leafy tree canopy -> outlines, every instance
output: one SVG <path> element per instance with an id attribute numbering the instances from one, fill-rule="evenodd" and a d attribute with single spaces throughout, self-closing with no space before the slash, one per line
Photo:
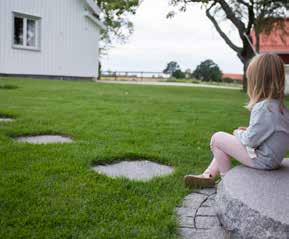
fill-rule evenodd
<path id="1" fill-rule="evenodd" d="M 175 71 L 180 70 L 180 68 L 179 64 L 175 61 L 172 61 L 168 63 L 166 67 L 163 71 L 163 73 L 168 74 L 172 76 Z"/>
<path id="2" fill-rule="evenodd" d="M 103 32 L 103 39 L 107 41 L 107 43 L 111 43 L 112 39 L 116 39 L 124 42 L 133 31 L 133 24 L 130 20 L 130 17 L 135 14 L 138 7 L 141 3 L 141 0 L 95 0 L 98 5 L 101 9 L 103 13 L 102 17 L 107 28 L 107 30 Z"/>
<path id="3" fill-rule="evenodd" d="M 289 34 L 289 29 L 286 28 L 287 13 L 289 9 L 289 1 L 287 0 L 228 0 L 170 0 L 170 4 L 177 8 L 181 12 L 187 11 L 190 4 L 201 4 L 207 17 L 212 23 L 216 30 L 226 43 L 237 55 L 244 65 L 244 71 L 246 71 L 250 59 L 259 51 L 260 45 L 260 34 L 264 33 L 267 34 L 271 33 L 273 29 L 278 29 L 285 34 Z M 236 31 L 240 39 L 241 45 L 236 44 L 227 32 L 222 27 L 221 23 L 225 21 L 230 23 Z M 252 33 L 255 34 L 256 39 L 256 43 L 255 47 L 252 47 Z M 168 13 L 168 17 L 174 16 L 176 12 L 175 11 Z M 246 80 L 244 77 L 244 89 L 246 89 Z M 282 38 L 282 33 L 280 37 Z"/>
<path id="4" fill-rule="evenodd" d="M 222 77 L 222 73 L 218 65 L 214 62 L 211 60 L 209 59 L 204 61 L 199 65 L 197 67 L 193 73 L 193 77 L 203 81 L 221 81 Z"/>
<path id="5" fill-rule="evenodd" d="M 177 79 L 182 79 L 186 78 L 186 74 L 179 69 L 177 70 L 174 72 L 173 72 L 172 76 L 176 78 Z"/>

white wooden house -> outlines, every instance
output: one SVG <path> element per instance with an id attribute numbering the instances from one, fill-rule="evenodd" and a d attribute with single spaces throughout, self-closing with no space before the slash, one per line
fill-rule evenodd
<path id="1" fill-rule="evenodd" d="M 101 31 L 105 28 L 99 17 L 101 13 L 99 8 L 93 0 L 0 0 L 0 75 L 31 76 L 38 76 L 64 78 L 97 78 L 99 61 L 99 43 Z"/>

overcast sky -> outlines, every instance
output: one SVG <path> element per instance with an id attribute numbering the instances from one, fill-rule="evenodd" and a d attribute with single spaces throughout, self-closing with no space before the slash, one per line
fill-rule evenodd
<path id="1" fill-rule="evenodd" d="M 116 44 L 113 48 L 109 50 L 108 55 L 102 57 L 103 70 L 124 71 L 162 71 L 170 60 L 174 60 L 178 62 L 183 70 L 188 68 L 193 69 L 202 61 L 209 58 L 214 60 L 220 67 L 223 72 L 228 73 L 242 73 L 242 65 L 236 55 L 224 42 L 220 37 L 214 28 L 211 22 L 206 18 L 204 10 L 197 6 L 192 7 L 185 13 L 180 13 L 172 19 L 167 19 L 166 14 L 172 9 L 168 5 L 168 0 L 144 0 L 137 13 L 132 19 L 135 27 L 135 31 L 127 43 L 122 45 Z M 237 41 L 236 33 L 229 27 L 225 27 L 226 31 Z"/>

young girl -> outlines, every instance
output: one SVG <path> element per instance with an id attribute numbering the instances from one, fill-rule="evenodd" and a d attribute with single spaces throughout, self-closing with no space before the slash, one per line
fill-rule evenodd
<path id="1" fill-rule="evenodd" d="M 249 127 L 247 128 L 241 127 L 234 131 L 233 135 L 222 132 L 215 133 L 212 137 L 210 145 L 214 157 L 211 163 L 205 171 L 200 175 L 188 175 L 184 178 L 186 186 L 195 187 L 211 187 L 215 185 L 215 181 L 218 174 L 222 177 L 231 169 L 231 162 L 230 157 L 234 158 L 246 166 L 253 168 L 264 170 L 271 170 L 279 168 L 282 161 L 289 149 L 289 112 L 284 103 L 285 74 L 283 61 L 279 56 L 271 54 L 257 55 L 251 62 L 246 73 L 248 80 L 248 95 L 250 99 L 249 103 L 247 107 L 251 112 Z"/>

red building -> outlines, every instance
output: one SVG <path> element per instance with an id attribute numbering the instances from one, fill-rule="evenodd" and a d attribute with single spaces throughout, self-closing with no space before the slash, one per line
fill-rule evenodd
<path id="1" fill-rule="evenodd" d="M 226 81 L 231 80 L 236 83 L 240 83 L 241 84 L 243 80 L 243 74 L 226 73 L 225 73 L 224 73 L 222 77 L 223 81 Z"/>
<path id="2" fill-rule="evenodd" d="M 273 53 L 277 54 L 282 58 L 286 65 L 286 73 L 288 81 L 286 82 L 289 82 L 289 34 L 284 34 L 284 30 L 278 30 L 272 31 L 269 35 L 265 34 L 261 34 L 260 37 L 260 48 L 259 52 L 262 53 Z M 223 79 L 227 78 L 231 78 L 232 79 L 236 82 L 241 81 L 243 80 L 242 75 L 238 74 L 225 74 L 227 73 L 223 74 Z M 253 45 L 256 46 L 256 38 L 254 32 L 251 34 L 253 41 Z M 289 19 L 287 19 L 286 22 L 285 26 L 287 29 L 285 30 L 289 33 Z M 287 88 L 288 90 L 288 95 L 289 93 L 289 84 Z"/>
<path id="3" fill-rule="evenodd" d="M 272 31 L 269 35 L 263 34 L 261 34 L 260 39 L 260 53 L 273 53 L 277 54 L 284 60 L 285 64 L 289 64 L 289 34 L 284 34 L 284 30 L 274 30 L 276 31 Z M 286 22 L 285 26 L 287 29 L 285 30 L 289 33 L 289 18 Z M 253 40 L 253 44 L 256 45 L 256 38 L 254 32 L 252 35 Z"/>
<path id="4" fill-rule="evenodd" d="M 269 35 L 263 34 L 260 37 L 260 53 L 273 53 L 277 54 L 282 58 L 286 65 L 285 67 L 287 82 L 286 80 L 285 90 L 285 94 L 289 96 L 289 34 L 284 33 L 284 30 L 278 30 L 272 31 Z M 285 31 L 289 33 L 289 19 L 287 19 L 285 25 L 286 29 Z M 254 46 L 256 43 L 256 39 L 253 33 L 252 35 Z"/>

